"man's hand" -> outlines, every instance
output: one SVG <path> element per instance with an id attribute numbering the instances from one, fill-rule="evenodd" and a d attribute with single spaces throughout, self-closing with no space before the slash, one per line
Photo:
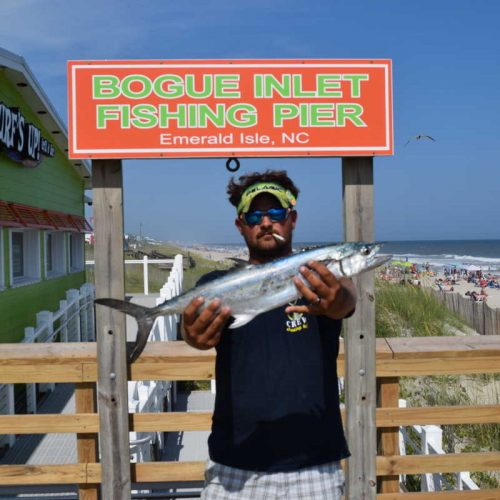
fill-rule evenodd
<path id="1" fill-rule="evenodd" d="M 354 310 L 356 303 L 356 293 L 354 285 L 350 279 L 346 278 L 337 279 L 333 273 L 331 273 L 325 265 L 316 261 L 310 261 L 307 266 L 301 267 L 300 271 L 302 275 L 310 285 L 311 289 L 298 277 L 293 278 L 295 284 L 299 292 L 309 303 L 309 305 L 304 305 L 290 306 L 286 308 L 286 314 L 296 312 L 327 316 L 333 319 L 341 319 Z"/>
<path id="2" fill-rule="evenodd" d="M 204 297 L 197 297 L 191 301 L 184 311 L 182 317 L 182 331 L 184 340 L 191 346 L 201 350 L 207 350 L 217 345 L 220 340 L 221 333 L 230 316 L 231 312 L 229 307 L 221 307 L 221 299 L 215 299 L 198 315 L 198 310 L 204 302 Z"/>

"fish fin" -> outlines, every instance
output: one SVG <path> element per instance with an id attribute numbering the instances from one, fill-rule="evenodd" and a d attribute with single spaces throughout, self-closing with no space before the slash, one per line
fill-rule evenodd
<path id="1" fill-rule="evenodd" d="M 131 302 L 117 299 L 107 298 L 101 298 L 99 299 L 95 299 L 94 302 L 99 305 L 103 305 L 111 308 L 119 310 L 123 312 L 136 318 L 145 315 L 149 308 L 132 303 Z"/>
<path id="2" fill-rule="evenodd" d="M 254 314 L 238 314 L 234 316 L 234 321 L 229 325 L 229 329 L 234 329 L 243 326 L 251 321 L 255 316 Z"/>
<path id="3" fill-rule="evenodd" d="M 116 299 L 106 298 L 101 298 L 94 301 L 96 304 L 111 307 L 132 316 L 136 319 L 138 326 L 138 330 L 136 340 L 131 349 L 127 349 L 130 363 L 134 362 L 142 352 L 147 342 L 151 330 L 155 321 L 155 317 L 150 314 L 151 308 L 144 307 L 130 302 Z"/>

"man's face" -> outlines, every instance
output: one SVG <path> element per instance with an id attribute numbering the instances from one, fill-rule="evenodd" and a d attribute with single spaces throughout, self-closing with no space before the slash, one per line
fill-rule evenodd
<path id="1" fill-rule="evenodd" d="M 292 210 L 285 221 L 273 222 L 268 216 L 264 216 L 259 224 L 251 226 L 248 225 L 238 217 L 235 222 L 249 249 L 250 257 L 267 260 L 288 254 L 291 250 L 292 233 L 295 227 L 297 217 L 297 213 Z M 250 211 L 258 210 L 264 212 L 272 208 L 281 208 L 281 205 L 277 198 L 268 193 L 262 193 L 254 198 L 250 207 Z M 283 237 L 284 241 L 278 241 L 272 234 L 274 233 Z"/>

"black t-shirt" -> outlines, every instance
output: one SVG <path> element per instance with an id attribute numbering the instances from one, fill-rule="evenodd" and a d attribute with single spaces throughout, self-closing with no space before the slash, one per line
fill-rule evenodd
<path id="1" fill-rule="evenodd" d="M 273 472 L 294 470 L 344 458 L 349 454 L 342 427 L 339 405 L 336 367 L 341 321 L 319 316 L 301 314 L 287 315 L 284 306 L 258 316 L 246 325 L 236 329 L 226 329 L 217 348 L 216 369 L 217 390 L 211 435 L 208 440 L 210 457 L 213 461 L 241 469 Z"/>

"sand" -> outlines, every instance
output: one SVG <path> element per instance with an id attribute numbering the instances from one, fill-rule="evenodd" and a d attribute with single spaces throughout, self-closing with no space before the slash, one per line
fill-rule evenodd
<path id="1" fill-rule="evenodd" d="M 478 286 L 476 286 L 472 283 L 467 283 L 467 281 L 462 279 L 458 281 L 455 285 L 444 285 L 443 288 L 446 292 L 450 290 L 451 286 L 454 288 L 453 292 L 460 293 L 462 296 L 467 297 L 464 293 L 474 291 L 479 294 L 481 288 Z M 488 287 L 484 289 L 487 295 L 486 302 L 490 308 L 500 308 L 500 289 L 493 289 Z M 440 278 L 444 280 L 444 275 L 439 275 L 434 279 L 432 280 L 431 285 L 433 289 L 438 290 L 438 286 L 434 283 L 435 279 Z"/>

